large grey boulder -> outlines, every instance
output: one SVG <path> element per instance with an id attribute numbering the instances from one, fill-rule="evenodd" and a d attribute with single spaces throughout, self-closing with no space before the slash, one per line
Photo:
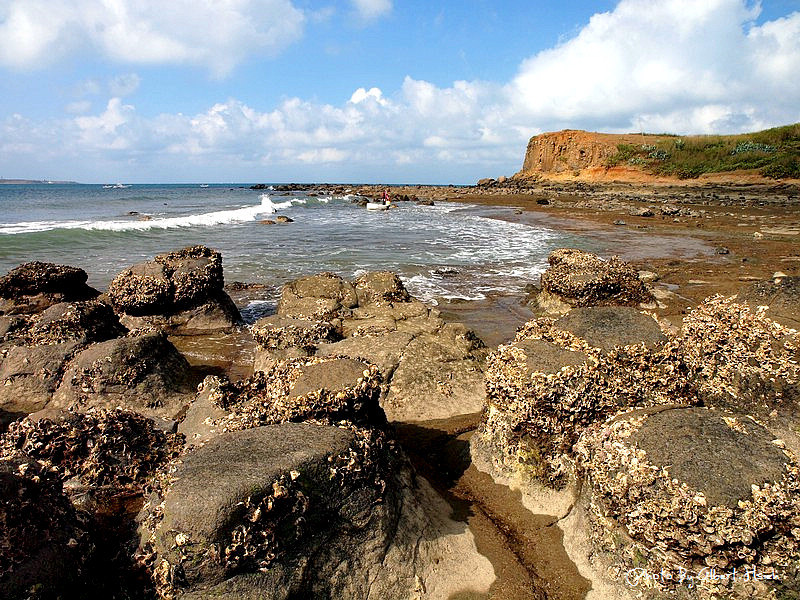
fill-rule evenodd
<path id="1" fill-rule="evenodd" d="M 477 553 L 471 534 L 447 518 L 450 509 L 423 481 L 415 485 L 408 470 L 379 435 L 355 429 L 298 423 L 286 423 L 221 434 L 183 458 L 173 471 L 172 483 L 142 511 L 142 549 L 154 567 L 154 574 L 160 593 L 186 599 L 213 598 L 358 598 L 377 600 L 404 600 L 426 590 L 430 597 L 449 598 L 457 592 L 485 594 L 494 577 L 490 563 Z"/>
<path id="2" fill-rule="evenodd" d="M 189 364 L 163 334 L 147 334 L 113 339 L 92 345 L 75 356 L 64 372 L 61 382 L 54 395 L 50 407 L 55 408 L 86 410 L 90 408 L 127 408 L 149 416 L 173 419 L 177 417 L 188 403 L 194 390 Z"/>
<path id="3" fill-rule="evenodd" d="M 67 301 L 85 300 L 95 298 L 100 293 L 86 284 L 87 275 L 84 270 L 71 266 L 35 261 L 20 265 L 0 278 L 0 314 L 29 314 L 38 312 L 54 304 Z"/>
<path id="4" fill-rule="evenodd" d="M 154 327 L 176 333 L 200 333 L 232 327 L 241 321 L 238 309 L 224 290 L 222 258 L 220 253 L 204 246 L 192 246 L 181 250 L 158 255 L 152 261 L 135 265 L 118 274 L 109 286 L 108 297 L 124 324 L 130 328 Z"/>

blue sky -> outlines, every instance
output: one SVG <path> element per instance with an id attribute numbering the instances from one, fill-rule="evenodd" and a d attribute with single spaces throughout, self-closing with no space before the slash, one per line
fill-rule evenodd
<path id="1" fill-rule="evenodd" d="M 338 2 L 299 0 L 0 0 L 0 177 L 67 179 L 90 182 L 311 181 L 359 181 L 469 183 L 486 176 L 511 175 L 520 168 L 527 139 L 537 133 L 568 128 L 622 132 L 642 130 L 682 133 L 732 133 L 800 121 L 800 0 L 635 0 L 584 2 L 342 0 Z"/>

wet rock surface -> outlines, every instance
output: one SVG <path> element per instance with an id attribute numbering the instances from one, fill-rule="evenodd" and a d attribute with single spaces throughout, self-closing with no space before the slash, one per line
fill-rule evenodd
<path id="1" fill-rule="evenodd" d="M 792 277 L 778 277 L 770 281 L 758 282 L 745 287 L 740 290 L 737 297 L 739 302 L 747 303 L 753 309 L 759 306 L 768 306 L 767 316 L 787 327 L 800 330 L 800 277 L 796 276 Z"/>
<path id="2" fill-rule="evenodd" d="M 194 246 L 159 255 L 152 261 L 135 265 L 119 274 L 110 284 L 108 294 L 110 302 L 121 315 L 123 323 L 130 328 L 152 327 L 180 333 L 196 333 L 232 327 L 241 321 L 238 309 L 224 290 L 222 258 L 220 253 L 205 246 Z"/>
<path id="3" fill-rule="evenodd" d="M 612 306 L 614 307 L 596 307 L 576 308 L 554 322 L 554 327 L 570 333 L 584 340 L 591 346 L 607 352 L 617 347 L 642 344 L 651 348 L 666 341 L 666 337 L 655 320 L 631 307 Z"/>

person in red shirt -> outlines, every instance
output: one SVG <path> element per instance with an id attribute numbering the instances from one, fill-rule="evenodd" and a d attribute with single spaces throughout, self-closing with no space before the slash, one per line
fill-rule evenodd
<path id="1" fill-rule="evenodd" d="M 389 190 L 385 189 L 382 196 L 384 204 L 389 205 L 391 201 L 390 199 Z"/>

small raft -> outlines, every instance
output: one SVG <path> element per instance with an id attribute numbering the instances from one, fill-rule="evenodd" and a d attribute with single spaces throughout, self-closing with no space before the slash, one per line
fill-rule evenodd
<path id="1" fill-rule="evenodd" d="M 389 205 L 382 202 L 368 202 L 366 205 L 367 210 L 387 210 L 389 207 Z"/>

